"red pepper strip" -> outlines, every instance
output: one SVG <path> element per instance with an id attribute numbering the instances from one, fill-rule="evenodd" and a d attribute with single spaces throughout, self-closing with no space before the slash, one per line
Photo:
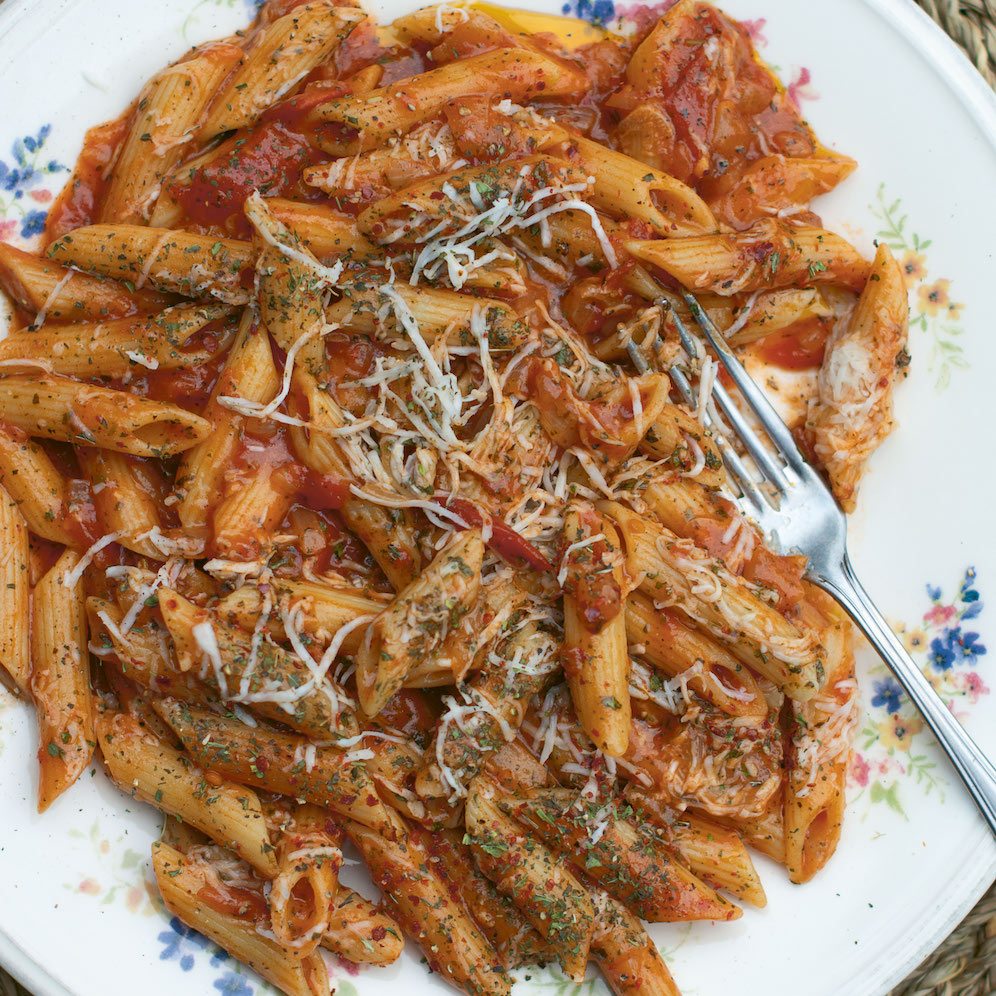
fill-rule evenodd
<path id="1" fill-rule="evenodd" d="M 516 566 L 528 566 L 543 572 L 552 572 L 555 568 L 540 551 L 501 520 L 488 513 L 484 513 L 470 501 L 456 498 L 450 499 L 438 494 L 434 500 L 459 516 L 471 526 L 485 526 L 485 514 L 491 523 L 491 537 L 488 544 L 496 553 Z"/>

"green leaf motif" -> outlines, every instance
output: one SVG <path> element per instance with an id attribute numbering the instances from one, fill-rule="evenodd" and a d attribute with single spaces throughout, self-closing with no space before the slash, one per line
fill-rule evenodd
<path id="1" fill-rule="evenodd" d="M 948 300 L 947 291 L 950 281 L 940 280 L 928 284 L 926 262 L 923 255 L 932 244 L 932 239 L 923 239 L 916 233 L 907 229 L 908 215 L 902 212 L 902 199 L 886 200 L 884 183 L 878 187 L 876 204 L 869 205 L 869 209 L 883 226 L 876 232 L 876 239 L 902 255 L 900 262 L 904 268 L 910 290 L 916 292 L 911 303 L 910 328 L 922 330 L 929 337 L 927 368 L 934 376 L 935 392 L 940 393 L 950 387 L 953 371 L 969 368 L 962 345 L 953 340 L 964 333 L 964 328 L 945 321 L 945 305 L 947 317 L 958 317 L 962 306 Z"/>

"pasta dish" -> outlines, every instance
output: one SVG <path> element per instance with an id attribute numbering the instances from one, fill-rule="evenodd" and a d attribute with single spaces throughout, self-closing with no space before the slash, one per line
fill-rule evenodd
<path id="1" fill-rule="evenodd" d="M 331 987 L 321 949 L 355 964 L 388 965 L 413 943 L 432 972 L 471 996 L 508 993 L 520 966 L 553 963 L 578 982 L 593 960 L 617 995 L 680 992 L 643 923 L 733 919 L 767 901 L 750 849 L 783 863 L 792 882 L 805 883 L 830 860 L 840 835 L 846 767 L 859 712 L 850 626 L 839 606 L 804 579 L 805 558 L 777 553 L 738 508 L 723 463 L 739 446 L 716 403 L 717 361 L 682 340 L 690 293 L 754 370 L 769 370 L 795 434 L 849 511 L 867 458 L 892 428 L 892 388 L 906 368 L 907 299 L 900 268 L 884 244 L 870 260 L 820 221 L 810 202 L 847 178 L 857 163 L 822 146 L 738 23 L 707 3 L 682 0 L 616 32 L 481 4 L 428 7 L 380 27 L 356 5 L 266 0 L 248 31 L 199 46 L 155 75 L 119 119 L 92 129 L 36 254 L 0 243 L 0 282 L 18 316 L 0 346 L 0 677 L 38 712 L 39 811 L 53 805 L 97 756 L 121 792 L 159 809 L 166 820 L 150 857 L 164 906 L 290 996 L 326 996 Z M 377 902 L 338 882 L 348 845 L 381 893 Z"/>

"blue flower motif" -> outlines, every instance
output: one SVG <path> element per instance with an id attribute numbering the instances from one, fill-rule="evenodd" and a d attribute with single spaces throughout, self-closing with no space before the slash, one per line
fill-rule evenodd
<path id="1" fill-rule="evenodd" d="M 160 954 L 160 960 L 178 960 L 182 971 L 186 972 L 190 971 L 194 964 L 194 952 L 183 950 L 187 945 L 191 945 L 196 949 L 205 949 L 209 942 L 204 936 L 184 924 L 176 917 L 172 917 L 169 923 L 169 930 L 160 933 L 156 939 L 164 946 Z"/>
<path id="2" fill-rule="evenodd" d="M 889 677 L 884 680 L 873 682 L 874 693 L 871 704 L 876 707 L 885 707 L 888 713 L 895 714 L 899 712 L 901 701 L 904 694 L 902 688 L 893 678 Z"/>
<path id="3" fill-rule="evenodd" d="M 950 645 L 951 630 L 944 636 L 935 637 L 931 642 L 931 652 L 928 659 L 930 664 L 939 671 L 947 671 L 952 667 L 955 661 L 955 652 Z"/>
<path id="4" fill-rule="evenodd" d="M 230 971 L 228 971 L 222 976 L 214 981 L 213 986 L 224 996 L 253 996 L 254 989 L 246 980 L 245 978 Z"/>
<path id="5" fill-rule="evenodd" d="M 211 957 L 210 964 L 212 968 L 217 968 L 231 959 L 229 953 L 220 947 L 216 947 Z"/>
<path id="6" fill-rule="evenodd" d="M 32 210 L 27 213 L 22 221 L 21 230 L 21 237 L 26 239 L 42 233 L 44 229 L 47 215 L 47 211 L 37 210 Z"/>
<path id="7" fill-rule="evenodd" d="M 941 597 L 942 592 L 940 586 L 934 586 L 928 583 L 925 587 L 928 595 L 932 602 L 937 602 Z"/>
<path id="8" fill-rule="evenodd" d="M 959 658 L 960 662 L 968 666 L 973 666 L 977 663 L 977 659 L 987 653 L 987 648 L 979 642 L 979 633 L 969 632 L 962 635 L 952 642 L 952 649 Z M 952 635 L 961 633 L 960 629 L 952 631 Z"/>
<path id="9" fill-rule="evenodd" d="M 572 15 L 595 25 L 601 26 L 612 20 L 615 16 L 615 7 L 612 0 L 569 0 L 563 4 L 562 13 L 566 15 Z"/>
<path id="10" fill-rule="evenodd" d="M 244 0 L 249 16 L 254 17 L 257 15 L 265 0 Z"/>

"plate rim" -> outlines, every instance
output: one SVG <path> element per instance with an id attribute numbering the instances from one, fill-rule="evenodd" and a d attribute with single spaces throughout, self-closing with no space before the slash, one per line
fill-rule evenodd
<path id="1" fill-rule="evenodd" d="M 991 149 L 996 153 L 996 94 L 960 47 L 923 9 L 908 0 L 860 0 L 863 6 L 882 20 L 921 56 L 925 57 L 939 79 L 970 113 L 973 123 L 987 140 Z M 978 902 L 996 878 L 996 841 L 986 825 L 978 819 L 977 846 L 966 848 L 966 867 L 976 866 L 973 874 L 961 874 L 955 877 L 966 888 L 960 895 L 953 889 L 944 894 L 950 898 L 943 916 L 888 970 L 876 972 L 867 996 L 885 996 L 933 951 L 937 948 Z M 68 987 L 24 950 L 0 924 L 0 966 L 35 996 L 78 996 L 78 992 Z M 80 0 L 0 0 L 0 45 L 27 15 L 35 14 L 40 27 L 36 34 L 43 34 L 60 15 L 79 4 Z M 989 851 L 989 860 L 981 869 L 977 864 L 980 849 Z M 721 8 L 723 0 L 714 0 Z"/>

